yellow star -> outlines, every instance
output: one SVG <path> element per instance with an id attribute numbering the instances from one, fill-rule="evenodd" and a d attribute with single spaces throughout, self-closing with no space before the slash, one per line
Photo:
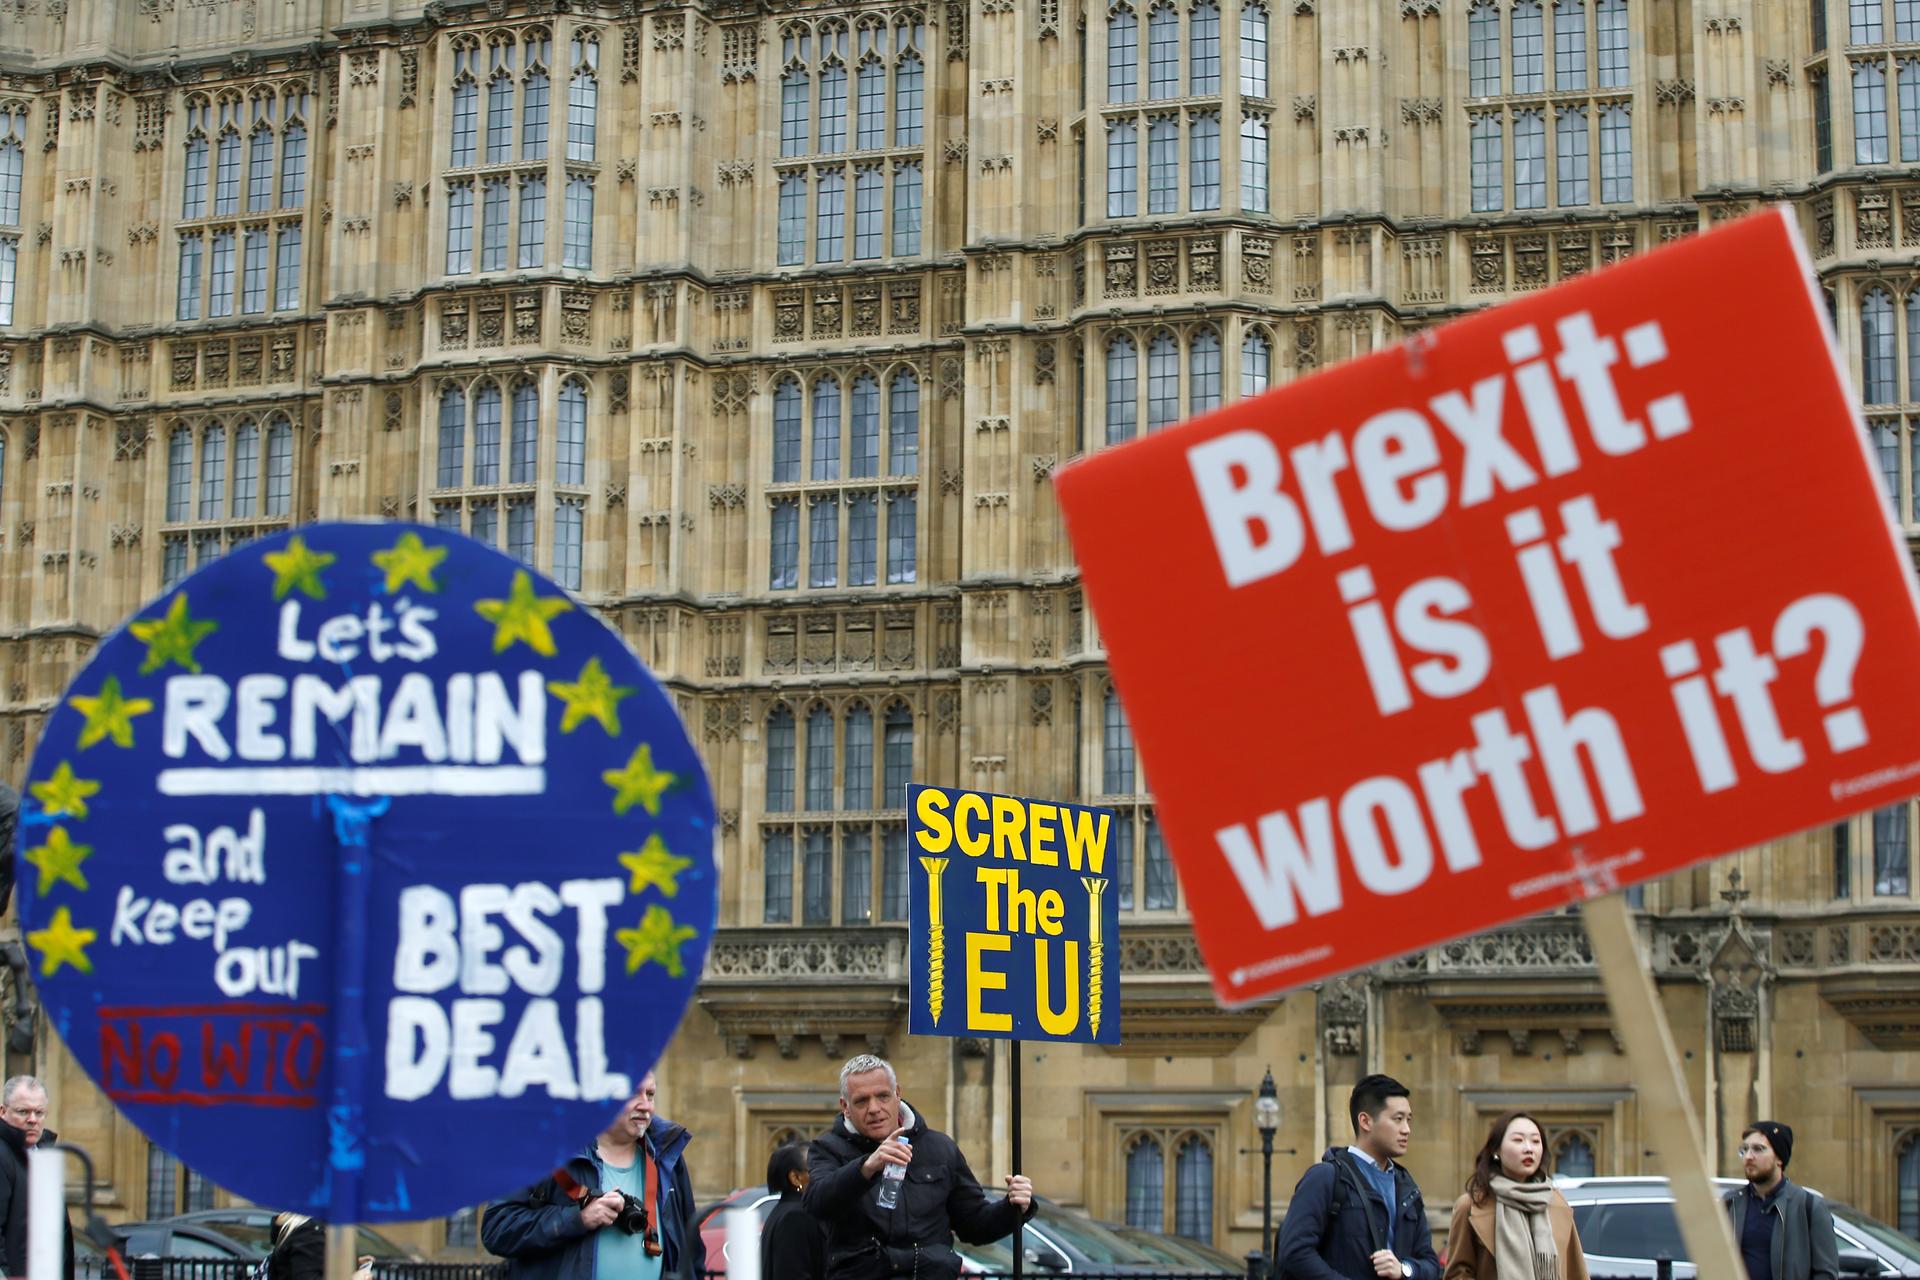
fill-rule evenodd
<path id="1" fill-rule="evenodd" d="M 400 536 L 393 548 L 373 553 L 372 560 L 375 566 L 385 571 L 385 589 L 388 595 L 395 594 L 403 584 L 411 582 L 423 591 L 435 594 L 439 589 L 432 576 L 433 571 L 448 554 L 447 547 L 430 547 L 423 543 L 417 533 L 408 530 Z"/>
<path id="2" fill-rule="evenodd" d="M 152 711 L 154 706 L 151 700 L 140 698 L 124 699 L 118 677 L 110 675 L 103 682 L 97 695 L 92 697 L 76 696 L 68 698 L 69 703 L 85 717 L 85 724 L 78 740 L 79 749 L 85 749 L 109 737 L 119 747 L 130 748 L 134 745 L 132 718 Z"/>
<path id="3" fill-rule="evenodd" d="M 27 861 L 39 870 L 36 893 L 44 898 L 55 883 L 64 881 L 84 892 L 90 887 L 79 865 L 92 853 L 92 846 L 73 844 L 64 826 L 54 826 L 45 844 L 29 848 L 25 855 Z"/>
<path id="4" fill-rule="evenodd" d="M 313 600 L 325 600 L 326 591 L 319 577 L 319 571 L 334 563 L 337 558 L 333 553 L 315 552 L 307 547 L 302 536 L 294 535 L 282 551 L 265 553 L 261 559 L 275 572 L 274 599 L 280 602 L 295 588 Z"/>
<path id="5" fill-rule="evenodd" d="M 650 816 L 658 816 L 661 808 L 660 797 L 676 780 L 676 774 L 653 768 L 650 744 L 642 743 L 635 751 L 624 769 L 603 771 L 602 777 L 615 791 L 613 806 L 616 814 L 624 814 L 637 800 Z"/>
<path id="6" fill-rule="evenodd" d="M 631 872 L 629 894 L 639 894 L 649 885 L 659 888 L 668 898 L 677 897 L 677 874 L 692 865 L 692 859 L 675 856 L 667 849 L 659 834 L 650 835 L 639 851 L 619 853 L 617 860 Z"/>
<path id="7" fill-rule="evenodd" d="M 597 657 L 592 657 L 585 664 L 575 682 L 567 683 L 548 681 L 548 690 L 567 704 L 560 728 L 562 734 L 569 733 L 582 721 L 590 718 L 598 722 L 611 738 L 620 734 L 617 704 L 635 691 L 634 687 L 614 685 Z"/>
<path id="8" fill-rule="evenodd" d="M 39 800 L 49 816 L 71 816 L 77 819 L 88 818 L 87 799 L 102 790 L 100 781 L 82 779 L 75 776 L 69 762 L 62 761 L 49 780 L 29 784 L 29 789 L 32 795 Z"/>
<path id="9" fill-rule="evenodd" d="M 684 977 L 685 969 L 680 953 L 680 946 L 697 935 L 697 930 L 689 926 L 679 926 L 666 909 L 657 904 L 649 906 L 637 928 L 616 930 L 616 939 L 627 951 L 625 971 L 629 975 L 636 973 L 642 965 L 650 961 L 661 964 L 672 978 Z"/>
<path id="10" fill-rule="evenodd" d="M 191 618 L 186 595 L 183 591 L 175 596 L 163 617 L 133 622 L 129 628 L 134 637 L 147 645 L 147 653 L 139 674 L 149 674 L 173 660 L 188 671 L 198 674 L 202 670 L 193 653 L 198 643 L 218 628 L 218 623 L 211 621 L 197 621 Z"/>
<path id="11" fill-rule="evenodd" d="M 553 657 L 556 650 L 547 622 L 558 614 L 572 610 L 573 604 L 561 597 L 537 598 L 530 576 L 523 570 L 516 570 L 508 599 L 482 599 L 474 602 L 475 611 L 496 626 L 492 652 L 500 653 L 517 641 L 522 641 L 542 656 Z"/>
<path id="12" fill-rule="evenodd" d="M 57 910 L 51 923 L 47 928 L 28 933 L 28 942 L 41 953 L 40 976 L 51 977 L 64 963 L 83 973 L 91 973 L 93 967 L 83 948 L 97 939 L 97 930 L 74 927 L 68 908 L 63 906 Z"/>

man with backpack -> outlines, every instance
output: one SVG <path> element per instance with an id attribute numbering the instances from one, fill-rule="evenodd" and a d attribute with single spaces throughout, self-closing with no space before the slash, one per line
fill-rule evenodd
<path id="1" fill-rule="evenodd" d="M 1408 1088 L 1388 1076 L 1369 1074 L 1354 1087 L 1348 1103 L 1356 1141 L 1346 1148 L 1332 1148 L 1300 1178 L 1281 1229 L 1270 1274 L 1274 1280 L 1441 1280 L 1442 1270 L 1434 1249 L 1420 1188 L 1398 1160 L 1406 1154 L 1411 1132 L 1412 1110 Z"/>

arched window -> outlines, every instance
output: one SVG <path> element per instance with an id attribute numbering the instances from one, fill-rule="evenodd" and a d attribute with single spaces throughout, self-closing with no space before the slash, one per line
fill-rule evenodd
<path id="1" fill-rule="evenodd" d="M 912 491 L 887 493 L 885 498 L 887 515 L 887 583 L 892 584 L 909 584 L 917 580 L 917 494 Z"/>
<path id="2" fill-rule="evenodd" d="M 817 588 L 832 587 L 838 584 L 839 495 L 832 493 L 815 493 L 808 496 L 810 518 L 809 537 L 809 586 Z"/>
<path id="3" fill-rule="evenodd" d="M 1499 16 L 1494 0 L 1476 0 L 1468 14 L 1470 92 L 1472 96 L 1499 95 L 1501 66 Z"/>
<path id="4" fill-rule="evenodd" d="M 512 392 L 509 456 L 509 484 L 531 484 L 536 482 L 539 431 L 538 418 L 538 388 L 530 381 L 521 381 Z"/>
<path id="5" fill-rule="evenodd" d="M 1213 1234 L 1213 1155 L 1211 1144 L 1200 1135 L 1191 1135 L 1180 1142 L 1176 1156 L 1175 1234 L 1210 1245 Z"/>
<path id="6" fill-rule="evenodd" d="M 1920 1131 L 1906 1133 L 1896 1147 L 1896 1218 L 1899 1229 L 1910 1237 L 1920 1237 Z"/>
<path id="7" fill-rule="evenodd" d="M 521 126 L 521 160 L 544 160 L 547 155 L 551 90 L 549 74 L 542 66 L 529 67 L 525 80 L 525 90 Z"/>
<path id="8" fill-rule="evenodd" d="M 792 834 L 790 828 L 765 832 L 763 853 L 763 889 L 764 903 L 763 918 L 766 923 L 791 923 L 793 918 L 793 853 Z"/>
<path id="9" fill-rule="evenodd" d="M 1137 350 L 1131 336 L 1116 334 L 1109 342 L 1106 355 L 1106 443 L 1112 445 L 1133 438 L 1137 431 Z"/>
<path id="10" fill-rule="evenodd" d="M 1584 1178 L 1596 1176 L 1597 1166 L 1594 1147 L 1587 1137 L 1578 1132 L 1571 1132 L 1564 1135 L 1554 1144 L 1552 1172 L 1557 1175 L 1572 1178 Z"/>
<path id="11" fill-rule="evenodd" d="M 1243 96 L 1262 98 L 1268 97 L 1268 15 L 1265 6 L 1256 1 L 1242 6 L 1240 30 L 1240 68 L 1241 92 Z"/>
<path id="12" fill-rule="evenodd" d="M 514 46 L 510 43 L 497 43 L 490 47 L 490 57 L 494 65 L 488 86 L 486 157 L 488 163 L 505 163 L 512 158 L 515 83 L 513 75 Z"/>
<path id="13" fill-rule="evenodd" d="M 830 829 L 816 828 L 804 832 L 803 897 L 802 923 L 811 926 L 832 924 L 833 872 L 833 834 Z"/>
<path id="14" fill-rule="evenodd" d="M 1221 155 L 1220 118 L 1216 112 L 1204 112 L 1192 116 L 1189 126 L 1189 207 L 1193 210 L 1214 210 L 1221 207 Z"/>
<path id="15" fill-rule="evenodd" d="M 847 75 L 845 66 L 836 61 L 830 61 L 822 70 L 820 78 L 820 132 L 819 151 L 823 153 L 836 153 L 845 149 L 847 102 Z"/>
<path id="16" fill-rule="evenodd" d="M 1892 403 L 1897 400 L 1895 352 L 1896 344 L 1892 298 L 1886 289 L 1875 287 L 1863 296 L 1861 306 L 1861 328 L 1863 371 L 1862 386 L 1864 402 L 1868 404 Z"/>
<path id="17" fill-rule="evenodd" d="M 807 155 L 810 142 L 810 107 L 811 77 L 803 66 L 790 67 L 783 75 L 781 82 L 781 156 Z"/>
<path id="18" fill-rule="evenodd" d="M 878 494 L 870 491 L 850 493 L 847 497 L 848 524 L 847 539 L 847 585 L 852 586 L 872 586 L 876 582 L 878 519 Z"/>
<path id="19" fill-rule="evenodd" d="M 596 76 L 599 48 L 597 40 L 576 36 L 573 42 L 574 67 L 569 95 L 568 136 L 567 159 L 574 161 L 594 161 L 596 153 L 597 108 L 597 80 Z"/>
<path id="20" fill-rule="evenodd" d="M 893 376 L 890 386 L 889 421 L 889 453 L 888 474 L 895 476 L 916 475 L 919 431 L 919 384 L 916 374 L 909 370 L 902 370 Z"/>
<path id="21" fill-rule="evenodd" d="M 594 202 L 595 191 L 593 179 L 585 174 L 570 175 L 566 183 L 563 234 L 563 267 L 583 269 L 590 269 L 592 265 Z"/>
<path id="22" fill-rule="evenodd" d="M 1862 61 L 1854 64 L 1852 74 L 1854 128 L 1857 164 L 1885 163 L 1889 158 L 1885 72 L 1884 65 L 1878 61 Z"/>
<path id="23" fill-rule="evenodd" d="M 452 122 L 450 142 L 449 165 L 454 168 L 472 166 L 477 160 L 478 85 L 470 76 L 464 74 L 452 91 Z"/>
<path id="24" fill-rule="evenodd" d="M 1220 11 L 1216 0 L 1200 0 L 1192 9 L 1190 21 L 1189 92 L 1195 95 L 1207 95 L 1220 93 Z"/>
<path id="25" fill-rule="evenodd" d="M 1148 195 L 1147 210 L 1149 214 L 1176 212 L 1179 169 L 1178 141 L 1179 125 L 1176 116 L 1169 114 L 1150 117 L 1148 123 Z"/>
<path id="26" fill-rule="evenodd" d="M 1171 334 L 1163 331 L 1153 337 L 1148 348 L 1148 416 L 1147 429 L 1149 433 L 1161 430 L 1177 421 L 1179 416 L 1179 369 L 1178 346 Z"/>
<path id="27" fill-rule="evenodd" d="M 871 709 L 863 703 L 857 703 L 848 712 L 845 729 L 842 809 L 856 812 L 873 808 L 873 722 Z"/>
<path id="28" fill-rule="evenodd" d="M 857 80 L 857 122 L 856 147 L 863 150 L 883 147 L 885 143 L 886 70 L 884 64 L 876 57 L 870 56 L 860 64 Z"/>
<path id="29" fill-rule="evenodd" d="M 307 137 L 305 127 L 297 122 L 288 125 L 282 137 L 280 204 L 281 208 L 298 208 L 304 204 L 306 191 Z"/>
<path id="30" fill-rule="evenodd" d="M 773 449 L 772 482 L 789 483 L 799 481 L 802 427 L 801 392 L 797 382 L 792 377 L 784 377 L 776 384 L 773 400 Z"/>
<path id="31" fill-rule="evenodd" d="M 1271 373 L 1271 343 L 1260 329 L 1249 329 L 1243 338 L 1241 357 L 1241 396 L 1248 397 L 1262 393 L 1269 388 Z"/>
<path id="32" fill-rule="evenodd" d="M 1128 1149 L 1126 1157 L 1126 1221 L 1130 1227 L 1158 1234 L 1164 1231 L 1164 1156 L 1159 1142 L 1150 1135 L 1140 1135 Z"/>
<path id="33" fill-rule="evenodd" d="M 908 51 L 899 58 L 895 71 L 894 100 L 894 146 L 918 146 L 923 140 L 924 65 L 918 53 Z"/>
<path id="34" fill-rule="evenodd" d="M 472 479 L 474 485 L 497 485 L 500 481 L 500 442 L 502 419 L 502 398 L 499 386 L 491 381 L 481 384 L 475 399 L 474 424 L 474 453 Z"/>
<path id="35" fill-rule="evenodd" d="M 457 488 L 463 484 L 466 404 L 463 390 L 453 385 L 447 385 L 441 393 L 438 428 L 437 455 L 437 486 L 441 488 Z"/>
<path id="36" fill-rule="evenodd" d="M 864 478 L 879 475 L 880 398 L 877 380 L 870 374 L 862 374 L 853 381 L 850 400 L 850 453 L 848 461 L 850 478 Z"/>
<path id="37" fill-rule="evenodd" d="M 1133 740 L 1124 709 L 1116 690 L 1109 684 L 1103 698 L 1102 793 L 1108 795 L 1129 795 L 1134 793 L 1136 772 Z"/>
<path id="38" fill-rule="evenodd" d="M 208 141 L 203 135 L 190 138 L 186 146 L 182 209 L 181 218 L 193 219 L 205 216 L 208 178 Z"/>
<path id="39" fill-rule="evenodd" d="M 833 714 L 825 706 L 816 706 L 807 717 L 805 808 L 811 811 L 834 809 L 834 784 L 835 729 Z"/>
<path id="40" fill-rule="evenodd" d="M 584 485 L 587 417 L 587 393 L 581 381 L 569 378 L 560 387 L 556 448 L 555 484 Z"/>
<path id="41" fill-rule="evenodd" d="M 193 444 L 191 431 L 183 425 L 175 427 L 169 435 L 166 510 L 166 519 L 170 521 L 184 521 L 192 518 Z"/>
<path id="42" fill-rule="evenodd" d="M 258 510 L 259 490 L 259 432 L 256 424 L 249 418 L 236 426 L 234 440 L 232 513 L 236 518 L 254 516 Z"/>
<path id="43" fill-rule="evenodd" d="M 840 421 L 841 401 L 839 384 L 832 375 L 823 375 L 813 384 L 811 425 L 812 429 L 811 480 L 838 480 L 840 472 Z"/>
<path id="44" fill-rule="evenodd" d="M 1169 0 L 1161 0 L 1149 10 L 1149 98 L 1156 100 L 1179 96 L 1179 21 L 1177 11 Z"/>
<path id="45" fill-rule="evenodd" d="M 263 124 L 254 130 L 249 139 L 247 190 L 247 208 L 249 212 L 265 211 L 273 208 L 273 149 L 274 137 L 271 128 Z"/>
<path id="46" fill-rule="evenodd" d="M 1138 211 L 1138 126 L 1131 118 L 1110 118 L 1105 121 L 1107 148 L 1107 217 L 1133 217 Z"/>
<path id="47" fill-rule="evenodd" d="M 1269 151 L 1269 120 L 1265 114 L 1250 111 L 1243 114 L 1240 136 L 1241 158 L 1241 200 L 1243 209 L 1252 212 L 1266 212 L 1269 208 L 1269 180 L 1270 174 Z"/>
<path id="48" fill-rule="evenodd" d="M 241 149 L 241 140 L 238 132 L 230 129 L 220 136 L 217 146 L 216 180 L 213 212 L 217 215 L 237 213 L 239 200 Z"/>
<path id="49" fill-rule="evenodd" d="M 1221 377 L 1221 351 L 1218 333 L 1210 328 L 1203 328 L 1193 336 L 1189 354 L 1189 414 L 1197 414 L 1219 407 L 1222 398 Z"/>
<path id="50" fill-rule="evenodd" d="M 1127 103 L 1138 99 L 1138 22 L 1133 10 L 1123 5 L 1111 11 L 1108 21 L 1108 101 L 1112 103 Z"/>
<path id="51" fill-rule="evenodd" d="M 1173 910 L 1177 905 L 1177 882 L 1156 813 L 1149 811 L 1146 817 L 1144 833 L 1144 892 L 1143 907 L 1148 910 Z"/>
<path id="52" fill-rule="evenodd" d="M 842 902 L 841 923 L 849 925 L 864 925 L 870 922 L 872 914 L 872 833 L 867 827 L 844 829 L 841 838 L 842 878 Z"/>
<path id="53" fill-rule="evenodd" d="M 203 521 L 225 519 L 226 491 L 226 431 L 218 424 L 207 427 L 202 436 L 200 456 L 200 488 L 197 518 Z"/>
<path id="54" fill-rule="evenodd" d="M 291 510 L 292 478 L 292 427 L 285 415 L 277 415 L 270 423 L 267 434 L 267 475 L 265 513 L 269 516 L 287 516 Z"/>
<path id="55" fill-rule="evenodd" d="M 795 722 L 790 708 L 782 706 L 774 709 L 769 718 L 767 731 L 766 788 L 766 810 L 770 813 L 789 812 L 793 810 L 795 778 Z"/>
<path id="56" fill-rule="evenodd" d="M 907 790 L 912 780 L 914 736 L 912 712 L 906 707 L 897 703 L 886 710 L 883 732 L 883 784 L 882 807 L 888 809 L 905 809 L 907 801 Z"/>

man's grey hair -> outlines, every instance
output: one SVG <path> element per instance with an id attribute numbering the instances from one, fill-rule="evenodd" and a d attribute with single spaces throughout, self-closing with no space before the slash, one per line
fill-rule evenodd
<path id="1" fill-rule="evenodd" d="M 840 1070 L 840 1096 L 843 1100 L 848 1098 L 848 1081 L 853 1076 L 880 1070 L 886 1071 L 892 1090 L 898 1095 L 897 1075 L 891 1064 L 885 1059 L 873 1054 L 863 1054 L 851 1058 Z"/>
<path id="2" fill-rule="evenodd" d="M 17 1075 L 5 1080 L 4 1084 L 0 1084 L 0 1105 L 11 1106 L 16 1094 L 23 1089 L 31 1089 L 39 1092 L 44 1096 L 47 1092 L 46 1087 L 40 1079 L 31 1075 Z"/>

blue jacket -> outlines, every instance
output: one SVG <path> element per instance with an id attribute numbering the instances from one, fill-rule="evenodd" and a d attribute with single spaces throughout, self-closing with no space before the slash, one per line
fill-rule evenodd
<path id="1" fill-rule="evenodd" d="M 482 1215 L 482 1241 L 487 1250 L 508 1260 L 510 1280 L 595 1280 L 596 1233 L 583 1226 L 579 1205 L 559 1190 L 555 1179 L 549 1178 L 515 1195 L 491 1204 Z M 659 1204 L 654 1210 L 661 1228 L 663 1252 L 663 1280 L 699 1280 L 707 1265 L 704 1244 L 697 1229 L 690 1175 L 682 1154 L 691 1137 L 687 1129 L 656 1114 L 644 1138 L 660 1166 Z M 600 1167 L 592 1145 L 565 1165 L 565 1172 L 592 1195 L 601 1193 Z"/>
<path id="2" fill-rule="evenodd" d="M 1307 1170 L 1297 1185 L 1278 1237 L 1272 1276 L 1286 1280 L 1378 1280 L 1370 1257 L 1382 1247 L 1413 1267 L 1413 1280 L 1441 1280 L 1442 1270 L 1435 1251 L 1420 1188 L 1402 1166 L 1394 1165 L 1395 1205 L 1389 1229 L 1379 1195 L 1344 1147 L 1329 1149 L 1321 1161 Z"/>

